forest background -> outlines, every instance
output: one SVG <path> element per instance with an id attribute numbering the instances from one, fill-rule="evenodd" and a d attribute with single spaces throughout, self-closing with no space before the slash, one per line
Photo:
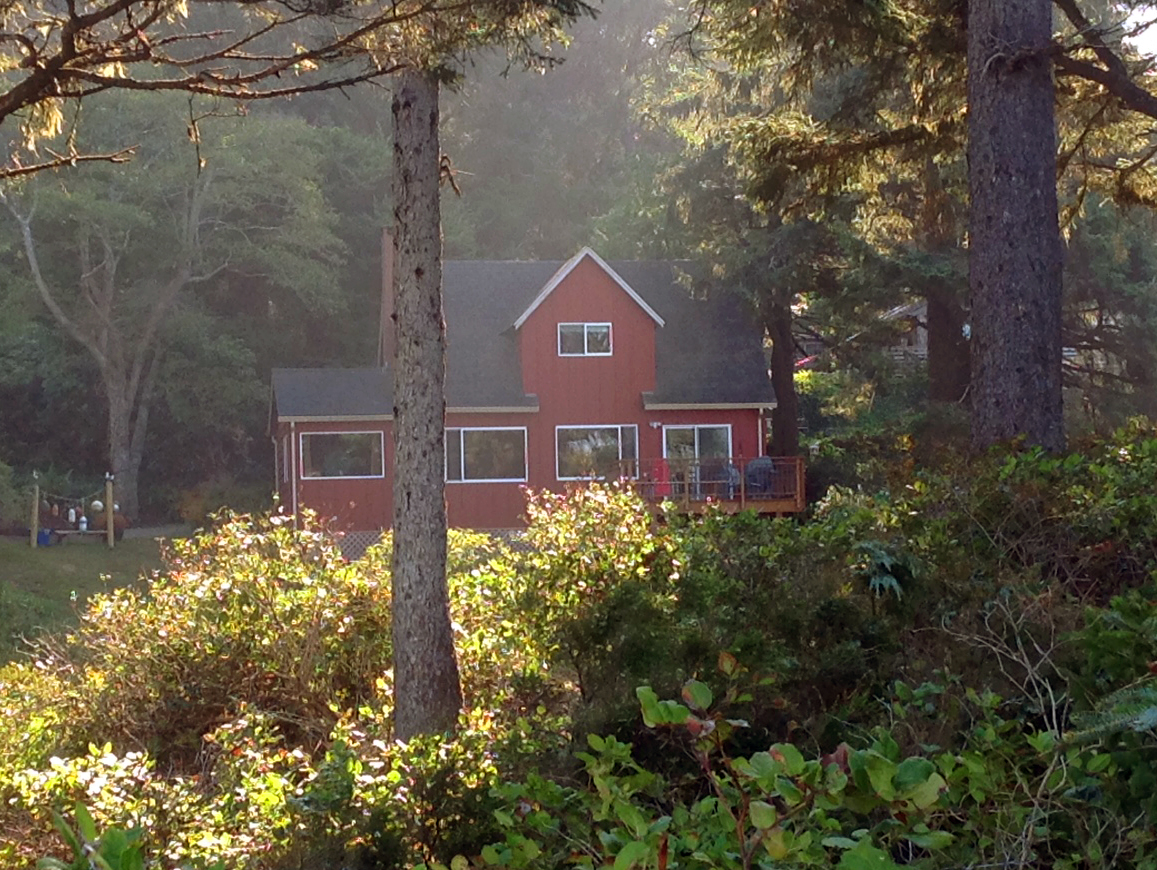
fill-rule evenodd
<path id="1" fill-rule="evenodd" d="M 712 262 L 716 280 L 705 292 L 744 292 L 766 323 L 784 413 L 802 419 L 811 447 L 856 419 L 870 427 L 935 408 L 934 419 L 961 433 L 968 378 L 963 131 L 941 117 L 936 136 L 888 142 L 914 94 L 938 95 L 916 79 L 929 70 L 829 72 L 794 90 L 784 67 L 696 57 L 694 22 L 665 0 L 605 5 L 597 19 L 577 23 L 563 64 L 544 73 L 508 70 L 504 57 L 482 55 L 444 99 L 442 141 L 462 195 L 444 195 L 445 255 L 451 259 L 565 259 L 586 243 L 608 258 L 701 258 Z M 147 400 L 138 412 L 141 516 L 198 521 L 221 504 L 254 508 L 269 498 L 271 453 L 266 434 L 269 371 L 278 366 L 370 365 L 375 361 L 380 295 L 380 229 L 389 221 L 389 92 L 368 86 L 250 106 L 243 116 L 228 102 L 168 95 L 105 95 L 85 102 L 80 140 L 92 149 L 122 147 L 125 131 L 143 131 L 135 160 L 40 174 L 10 196 L 0 254 L 0 403 L 0 457 L 21 484 L 37 469 L 56 491 L 88 491 L 108 467 L 107 414 L 111 395 L 85 345 L 48 310 L 29 266 L 20 221 L 27 218 L 43 282 L 76 325 L 102 305 L 118 327 L 127 371 L 160 295 L 171 299 L 137 376 Z M 1157 409 L 1157 278 L 1149 173 L 1137 123 L 1072 89 L 1061 92 L 1062 221 L 1066 242 L 1066 410 L 1070 431 L 1109 430 L 1130 416 Z M 919 299 L 927 302 L 929 368 L 898 367 L 886 352 L 913 323 L 884 313 Z M 775 452 L 796 452 L 789 426 L 779 426 Z M 963 70 L 949 60 L 933 71 L 949 82 Z M 793 380 L 802 391 L 802 408 L 789 401 Z M 806 371 L 794 367 L 805 353 L 815 358 Z"/>

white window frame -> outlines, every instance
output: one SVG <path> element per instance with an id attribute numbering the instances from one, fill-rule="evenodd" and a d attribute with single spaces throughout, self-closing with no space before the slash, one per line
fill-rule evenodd
<path id="1" fill-rule="evenodd" d="M 287 434 L 282 437 L 281 442 L 282 461 L 281 464 L 281 478 L 283 483 L 289 483 L 291 474 L 292 464 L 290 446 L 290 436 Z"/>
<path id="2" fill-rule="evenodd" d="M 613 333 L 612 322 L 559 322 L 557 329 L 557 348 L 559 357 L 605 357 L 613 355 Z M 564 353 L 562 347 L 562 327 L 582 327 L 584 349 L 582 353 Z M 605 326 L 608 336 L 608 350 L 604 352 L 591 352 L 587 350 L 589 343 L 588 333 L 592 327 L 600 328 Z"/>
<path id="3" fill-rule="evenodd" d="M 465 439 L 459 438 L 459 480 L 450 480 L 448 475 L 450 461 L 448 436 L 445 445 L 446 463 L 445 476 L 446 484 L 451 485 L 486 483 L 525 483 L 528 479 L 528 466 L 529 462 L 527 428 L 514 426 L 503 427 L 493 426 L 482 427 L 446 426 L 447 437 L 450 431 L 466 432 L 483 431 L 487 432 L 498 431 L 518 431 L 522 433 L 523 439 L 523 473 L 521 477 L 509 478 L 465 479 Z"/>
<path id="4" fill-rule="evenodd" d="M 727 429 L 728 447 L 727 460 L 734 458 L 733 447 L 733 432 L 731 423 L 701 423 L 697 424 L 672 424 L 663 426 L 663 458 L 668 460 L 668 449 L 667 434 L 668 430 L 694 430 L 694 437 L 695 461 L 699 461 L 705 458 L 700 455 L 700 445 L 699 428 L 711 428 L 716 429 L 723 428 Z"/>
<path id="5" fill-rule="evenodd" d="M 607 424 L 577 424 L 555 425 L 554 443 L 556 463 L 556 481 L 594 481 L 607 479 L 596 475 L 589 476 L 567 477 L 561 476 L 558 437 L 559 431 L 563 429 L 573 430 L 575 429 L 584 430 L 619 429 L 619 460 L 620 466 L 623 461 L 622 450 L 622 431 L 625 427 L 634 429 L 635 437 L 635 473 L 631 478 L 637 478 L 639 461 L 639 441 L 638 424 L 631 423 L 627 424 L 605 423 Z"/>
<path id="6" fill-rule="evenodd" d="M 381 430 L 363 430 L 349 431 L 339 430 L 327 431 L 311 431 L 299 433 L 298 450 L 298 477 L 304 481 L 314 481 L 383 479 L 386 475 L 386 460 L 384 434 Z M 338 476 L 306 476 L 304 469 L 304 438 L 315 435 L 377 435 L 379 440 L 382 470 L 381 474 Z"/>

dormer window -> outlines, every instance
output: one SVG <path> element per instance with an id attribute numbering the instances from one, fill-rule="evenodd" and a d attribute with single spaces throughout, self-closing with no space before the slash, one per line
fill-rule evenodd
<path id="1" fill-rule="evenodd" d="M 611 323 L 559 323 L 558 328 L 558 356 L 610 356 L 612 352 Z"/>

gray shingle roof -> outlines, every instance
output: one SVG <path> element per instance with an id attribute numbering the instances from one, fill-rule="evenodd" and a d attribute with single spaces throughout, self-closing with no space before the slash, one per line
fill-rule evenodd
<path id="1" fill-rule="evenodd" d="M 706 299 L 693 297 L 678 280 L 678 264 L 658 261 L 622 261 L 609 264 L 667 323 L 656 331 L 657 388 L 646 400 L 660 404 L 769 404 L 775 402 L 762 349 L 762 333 L 745 301 L 732 294 L 723 292 Z M 447 403 L 450 408 L 537 407 L 537 397 L 524 395 L 514 322 L 564 263 L 560 261 L 447 261 L 443 271 L 445 317 L 448 331 Z M 386 373 L 377 369 L 282 369 L 274 371 L 273 386 L 277 410 L 281 417 L 326 417 L 386 415 L 392 412 L 392 388 Z"/>
<path id="2" fill-rule="evenodd" d="M 384 417 L 392 415 L 392 384 L 389 374 L 385 370 L 374 367 L 350 369 L 274 369 L 272 375 L 274 414 L 281 419 L 327 419 Z"/>

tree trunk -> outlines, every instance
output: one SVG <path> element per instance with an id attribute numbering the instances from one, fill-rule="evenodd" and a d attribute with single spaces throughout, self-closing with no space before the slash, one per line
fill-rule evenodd
<path id="1" fill-rule="evenodd" d="M 970 225 L 970 278 L 972 333 L 972 442 L 977 449 L 1020 435 L 1048 449 L 1062 449 L 1064 442 L 1061 376 L 1062 251 L 1057 216 L 1054 99 L 1050 46 L 1052 5 L 1049 0 L 970 0 L 968 21 Z"/>
<path id="2" fill-rule="evenodd" d="M 771 378 L 776 397 L 777 404 L 772 413 L 769 453 L 774 456 L 796 456 L 799 451 L 799 404 L 794 382 L 795 357 L 792 330 L 792 314 L 790 306 L 777 301 L 766 302 L 764 317 L 765 325 L 771 344 Z"/>
<path id="3" fill-rule="evenodd" d="M 138 487 L 140 456 L 135 456 L 132 447 L 132 413 L 133 403 L 123 386 L 119 386 L 106 379 L 105 385 L 108 402 L 108 452 L 111 472 L 115 475 L 114 490 L 122 514 L 135 521 L 138 514 Z"/>
<path id="4" fill-rule="evenodd" d="M 392 106 L 394 125 L 394 298 L 396 363 L 394 367 L 394 496 L 393 613 L 392 620 L 395 692 L 395 735 L 400 739 L 451 728 L 455 724 L 462 700 L 449 615 L 446 573 L 447 522 L 444 495 L 445 331 L 442 310 L 438 82 L 431 74 L 409 70 L 398 75 Z"/>
<path id="5" fill-rule="evenodd" d="M 950 287 L 926 291 L 928 343 L 929 397 L 933 402 L 958 402 L 965 396 L 969 383 L 970 370 L 968 341 L 964 335 L 965 315 Z"/>

